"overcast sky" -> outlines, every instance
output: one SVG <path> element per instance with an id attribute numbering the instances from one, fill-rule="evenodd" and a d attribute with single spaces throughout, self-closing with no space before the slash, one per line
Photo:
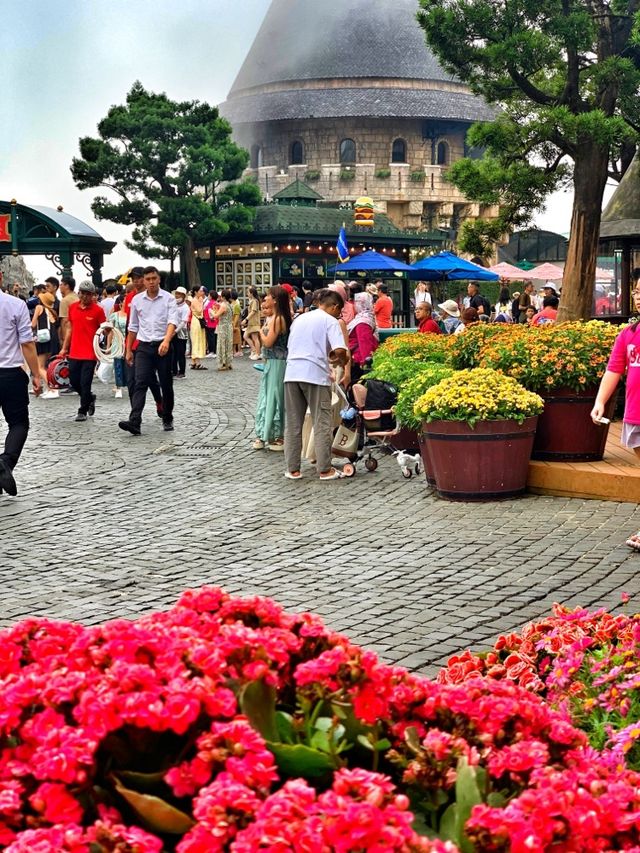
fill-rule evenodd
<path id="1" fill-rule="evenodd" d="M 172 99 L 199 99 L 215 104 L 224 100 L 268 7 L 270 0 L 1 0 L 3 81 L 0 97 L 2 128 L 0 132 L 0 199 L 16 198 L 20 203 L 64 207 L 65 211 L 93 225 L 106 239 L 119 241 L 104 270 L 108 276 L 126 270 L 136 259 L 122 244 L 130 229 L 107 222 L 96 222 L 89 207 L 97 190 L 78 191 L 68 170 L 72 159 L 78 152 L 78 138 L 96 133 L 96 124 L 113 104 L 123 103 L 128 90 L 137 78 L 151 91 L 164 91 Z M 570 196 L 564 196 L 549 203 L 547 214 L 539 218 L 540 226 L 563 232 L 569 231 Z M 41 278 L 53 271 L 46 260 L 33 257 L 26 260 L 30 269 Z"/>

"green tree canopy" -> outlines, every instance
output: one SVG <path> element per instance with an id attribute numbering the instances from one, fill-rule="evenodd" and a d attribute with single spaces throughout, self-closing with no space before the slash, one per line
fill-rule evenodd
<path id="1" fill-rule="evenodd" d="M 248 164 L 249 154 L 231 141 L 231 125 L 219 116 L 218 109 L 196 101 L 173 102 L 166 95 L 149 92 L 137 81 L 127 96 L 125 105 L 113 106 L 98 126 L 98 137 L 85 137 L 80 140 L 80 156 L 72 161 L 71 172 L 79 189 L 106 187 L 113 191 L 115 198 L 97 196 L 91 206 L 97 218 L 133 226 L 132 239 L 126 245 L 144 257 L 172 257 L 183 250 L 189 284 L 194 287 L 200 283 L 194 252 L 194 241 L 215 239 L 231 230 L 251 231 L 256 206 L 262 201 L 257 185 L 249 181 L 237 182 Z"/>
<path id="2" fill-rule="evenodd" d="M 461 234 L 466 249 L 483 255 L 504 230 L 526 224 L 550 192 L 565 182 L 573 182 L 574 200 L 561 307 L 561 318 L 589 317 L 591 311 L 603 195 L 608 176 L 620 179 L 631 158 L 640 127 L 640 60 L 634 41 L 634 23 L 640 7 L 640 0 L 422 0 L 418 17 L 431 47 L 445 67 L 501 110 L 496 121 L 472 128 L 468 141 L 487 150 L 483 160 L 463 160 L 451 169 L 451 179 L 470 198 L 490 204 L 504 202 L 500 217 L 496 223 L 471 222 Z"/>

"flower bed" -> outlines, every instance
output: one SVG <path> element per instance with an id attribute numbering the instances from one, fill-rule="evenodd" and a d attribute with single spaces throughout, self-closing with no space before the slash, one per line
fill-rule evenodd
<path id="1" fill-rule="evenodd" d="M 613 344 L 621 328 L 602 321 L 577 322 L 531 328 L 521 325 L 473 326 L 458 336 L 450 351 L 451 364 L 457 368 L 479 366 L 498 370 L 514 378 L 529 390 L 542 392 L 559 387 L 567 387 L 577 390 L 596 386 L 604 373 Z"/>
<path id="2" fill-rule="evenodd" d="M 299 853 L 429 851 L 480 850 L 541 851 L 558 842 L 557 850 L 630 850 L 640 845 L 640 776 L 624 766 L 625 755 L 589 747 L 585 733 L 535 691 L 486 671 L 460 684 L 433 682 L 379 662 L 375 655 L 351 644 L 309 614 L 289 616 L 268 599 L 233 599 L 218 589 L 187 592 L 171 610 L 131 621 L 118 620 L 95 628 L 30 619 L 2 632 L 0 663 L 0 845 L 10 853 L 107 853 L 294 851 Z M 601 617 L 610 641 L 629 625 L 613 617 Z M 479 658 L 470 658 L 470 665 L 482 669 Z M 458 680 L 450 664 L 448 681 Z"/>
<path id="3" fill-rule="evenodd" d="M 383 362 L 393 358 L 409 357 L 419 361 L 444 363 L 448 357 L 448 352 L 452 342 L 452 336 L 424 334 L 416 332 L 410 332 L 392 336 L 379 346 L 374 355 L 373 362 L 374 369 Z"/>
<path id="4" fill-rule="evenodd" d="M 464 421 L 472 427 L 480 421 L 491 420 L 514 420 L 521 423 L 527 418 L 540 414 L 544 404 L 539 396 L 526 390 L 513 379 L 497 371 L 478 368 L 456 372 L 430 389 L 415 402 L 414 409 L 415 417 L 428 422 L 439 420 L 448 421 Z"/>

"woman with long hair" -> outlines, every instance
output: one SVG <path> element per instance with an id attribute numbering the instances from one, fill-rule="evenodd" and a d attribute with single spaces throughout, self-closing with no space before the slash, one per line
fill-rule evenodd
<path id="1" fill-rule="evenodd" d="M 260 334 L 264 366 L 257 404 L 255 420 L 256 439 L 253 444 L 254 449 L 268 449 L 276 451 L 284 451 L 284 379 L 287 355 L 287 343 L 292 321 L 290 297 L 286 290 L 279 285 L 271 287 L 263 301 L 263 309 L 267 318 Z"/>
<path id="2" fill-rule="evenodd" d="M 206 340 L 204 314 L 204 294 L 199 290 L 192 290 L 190 331 L 191 349 L 191 369 L 202 370 L 207 370 L 208 368 L 201 364 L 201 359 L 205 358 L 206 352 Z"/>
<path id="3" fill-rule="evenodd" d="M 249 289 L 249 296 L 247 308 L 248 312 L 245 324 L 245 333 L 244 338 L 251 348 L 250 360 L 259 360 L 261 356 L 260 321 L 260 298 L 259 293 L 256 287 L 252 286 Z"/>
<path id="4" fill-rule="evenodd" d="M 38 296 L 40 302 L 36 305 L 31 324 L 36 340 L 37 357 L 42 381 L 42 387 L 46 389 L 42 395 L 42 399 L 58 397 L 58 392 L 48 388 L 46 365 L 54 349 L 54 332 L 57 315 L 53 308 L 55 300 L 54 296 L 47 292 L 42 292 Z"/>
<path id="5" fill-rule="evenodd" d="M 512 309 L 512 297 L 511 297 L 508 286 L 502 286 L 500 292 L 498 299 L 494 307 L 495 317 L 495 322 L 504 322 L 509 323 L 513 322 Z M 504 319 L 497 320 L 500 316 Z"/>
<path id="6" fill-rule="evenodd" d="M 231 292 L 228 288 L 218 293 L 218 308 L 212 312 L 212 316 L 217 322 L 217 345 L 218 371 L 232 370 L 232 319 Z"/>

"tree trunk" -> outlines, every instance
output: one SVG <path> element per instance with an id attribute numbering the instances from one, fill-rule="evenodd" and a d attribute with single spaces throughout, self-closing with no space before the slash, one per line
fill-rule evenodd
<path id="1" fill-rule="evenodd" d="M 190 237 L 186 239 L 184 247 L 185 270 L 187 281 L 187 285 L 188 289 L 196 287 L 199 288 L 201 285 L 199 270 L 196 259 L 194 240 Z"/>
<path id="2" fill-rule="evenodd" d="M 581 145 L 575 158 L 574 175 L 574 197 L 570 236 L 562 286 L 562 292 L 558 320 L 562 321 L 591 318 L 592 314 L 596 264 L 597 260 L 603 195 L 608 175 L 608 150 L 595 144 Z"/>

